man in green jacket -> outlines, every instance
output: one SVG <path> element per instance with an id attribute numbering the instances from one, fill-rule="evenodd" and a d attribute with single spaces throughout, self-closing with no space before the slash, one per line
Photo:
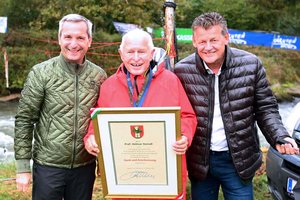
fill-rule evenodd
<path id="1" fill-rule="evenodd" d="M 32 179 L 33 177 L 32 199 L 37 200 L 47 199 L 48 200 L 56 199 L 73 200 L 88 200 L 92 198 L 92 193 L 95 176 L 95 157 L 91 155 L 84 149 L 83 138 L 87 131 L 90 119 L 89 111 L 97 102 L 100 86 L 107 76 L 104 70 L 86 59 L 86 53 L 92 42 L 92 23 L 83 16 L 75 14 L 70 14 L 65 16 L 60 20 L 59 25 L 58 39 L 61 50 L 60 55 L 34 66 L 30 72 L 24 85 L 15 121 L 15 139 L 14 144 L 17 173 L 17 177 L 16 181 L 18 190 L 25 191 L 29 189 L 31 178 L 30 159 L 33 159 Z"/>

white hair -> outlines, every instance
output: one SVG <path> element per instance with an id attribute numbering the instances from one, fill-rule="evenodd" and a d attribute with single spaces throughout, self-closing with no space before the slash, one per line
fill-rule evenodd
<path id="1" fill-rule="evenodd" d="M 132 38 L 141 37 L 147 40 L 148 44 L 148 47 L 151 49 L 155 48 L 154 47 L 153 41 L 151 35 L 147 32 L 140 29 L 135 29 L 133 30 L 132 30 L 123 35 L 121 45 L 120 43 L 120 48 L 118 48 L 122 51 L 124 47 L 124 44 L 127 39 Z"/>

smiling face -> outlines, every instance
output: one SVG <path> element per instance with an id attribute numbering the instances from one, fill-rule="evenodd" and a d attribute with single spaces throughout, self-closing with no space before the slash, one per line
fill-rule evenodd
<path id="1" fill-rule="evenodd" d="M 206 29 L 200 26 L 199 27 L 195 27 L 193 31 L 193 46 L 196 48 L 199 55 L 210 68 L 213 69 L 220 68 L 223 62 L 225 54 L 225 45 L 228 45 L 229 39 L 229 35 L 227 32 L 224 36 L 222 33 L 222 28 L 220 25 L 216 25 L 210 27 Z"/>
<path id="2" fill-rule="evenodd" d="M 83 63 L 84 57 L 90 46 L 92 41 L 92 38 L 88 36 L 87 26 L 85 22 L 81 21 L 82 22 L 77 22 L 65 21 L 62 27 L 61 33 L 59 36 L 59 44 L 61 49 L 61 53 L 67 61 L 68 62 L 74 63 L 81 64 Z"/>
<path id="3" fill-rule="evenodd" d="M 149 43 L 149 37 L 145 37 L 145 36 L 141 31 L 140 34 L 133 34 L 129 33 L 129 34 L 122 42 L 122 44 L 119 50 L 119 53 L 124 64 L 126 68 L 131 74 L 136 75 L 142 75 L 149 68 L 150 62 L 151 61 L 155 50 L 154 49 Z"/>

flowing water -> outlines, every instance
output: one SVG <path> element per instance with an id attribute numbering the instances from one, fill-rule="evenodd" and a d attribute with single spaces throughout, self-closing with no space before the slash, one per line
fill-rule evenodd
<path id="1" fill-rule="evenodd" d="M 15 102 L 0 102 L 0 163 L 3 162 L 13 161 L 14 159 L 13 143 L 14 131 L 14 126 L 15 116 L 17 108 L 18 102 L 14 101 Z M 279 111 L 282 117 L 283 123 L 288 127 L 293 127 L 293 124 L 296 119 L 299 118 L 300 114 L 298 114 L 300 111 L 300 98 L 296 98 L 291 102 L 284 102 L 279 104 Z M 260 132 L 260 138 L 261 146 L 268 147 L 268 144 Z M 297 109 L 293 109 L 298 104 Z"/>
<path id="2" fill-rule="evenodd" d="M 15 116 L 17 108 L 18 102 L 13 101 L 15 102 L 0 102 L 0 162 L 12 161 L 14 158 L 13 147 L 14 127 Z"/>

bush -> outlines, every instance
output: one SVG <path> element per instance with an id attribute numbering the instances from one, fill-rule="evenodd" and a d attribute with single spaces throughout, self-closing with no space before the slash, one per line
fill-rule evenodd
<path id="1" fill-rule="evenodd" d="M 46 60 L 52 57 L 59 55 L 60 49 L 57 40 L 57 30 L 32 31 L 24 30 L 17 30 L 19 31 L 10 30 L 9 33 L 0 36 L 0 47 L 6 49 L 9 61 L 9 84 L 11 88 L 22 88 L 28 73 L 32 66 L 38 63 Z M 271 85 L 276 85 L 275 95 L 286 97 L 288 88 L 282 86 L 282 85 L 291 86 L 300 82 L 300 69 L 298 66 L 300 62 L 300 51 L 296 51 L 279 49 L 272 49 L 265 47 L 242 46 L 232 45 L 233 46 L 246 50 L 255 54 L 261 58 L 266 69 L 267 75 L 270 81 Z M 110 75 L 114 73 L 121 62 L 118 52 L 119 45 L 121 40 L 121 35 L 117 34 L 110 34 L 101 30 L 100 30 L 93 34 L 93 42 L 91 47 L 87 54 L 88 59 L 105 69 L 108 75 Z M 193 44 L 179 43 L 178 46 L 178 56 L 179 60 L 196 51 L 192 45 Z M 0 96 L 7 93 L 5 86 L 5 77 L 4 70 L 0 70 Z M 155 46 L 161 47 L 165 47 L 164 41 L 160 40 L 155 40 L 154 42 Z M 0 65 L 4 67 L 4 60 L 0 58 Z"/>

